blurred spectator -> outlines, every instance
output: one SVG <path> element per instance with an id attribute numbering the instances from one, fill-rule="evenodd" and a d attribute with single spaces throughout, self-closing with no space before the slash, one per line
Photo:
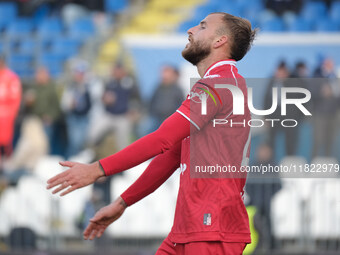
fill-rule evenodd
<path id="1" fill-rule="evenodd" d="M 90 219 L 94 216 L 96 212 L 104 206 L 112 202 L 113 201 L 108 201 L 108 203 L 105 199 L 105 195 L 106 195 L 102 189 L 95 186 L 93 189 L 90 199 L 86 202 L 82 213 L 80 216 L 78 223 L 78 228 L 83 232 L 88 224 L 89 224 Z M 94 240 L 94 243 L 96 247 L 100 248 L 107 247 L 111 244 L 111 239 L 104 233 L 102 237 L 99 239 Z"/>
<path id="2" fill-rule="evenodd" d="M 314 78 L 319 78 L 314 80 L 314 84 L 312 84 L 311 88 L 313 103 L 314 134 L 313 157 L 320 155 L 331 156 L 335 138 L 336 117 L 335 119 L 338 108 L 339 92 L 340 88 L 334 70 L 334 63 L 332 59 L 326 58 L 321 63 L 314 73 Z"/>
<path id="3" fill-rule="evenodd" d="M 294 105 L 288 104 L 286 107 L 286 114 L 285 119 L 291 119 L 296 120 L 298 124 L 294 127 L 289 127 L 283 128 L 286 136 L 285 142 L 286 144 L 286 154 L 291 156 L 296 155 L 297 148 L 299 139 L 299 133 L 301 129 L 301 125 L 304 119 L 304 113 Z M 284 84 L 285 87 L 292 87 L 307 88 L 307 79 L 308 71 L 307 67 L 304 62 L 297 62 L 295 68 L 290 77 Z M 289 93 L 289 99 L 296 99 L 304 97 L 304 95 L 297 93 Z M 311 113 L 310 105 L 304 104 L 304 105 Z"/>
<path id="4" fill-rule="evenodd" d="M 306 62 L 300 61 L 296 63 L 295 68 L 292 73 L 291 76 L 293 78 L 297 78 L 301 79 L 301 82 L 305 82 L 303 80 L 308 77 L 308 69 L 305 63 Z"/>
<path id="5" fill-rule="evenodd" d="M 72 69 L 72 82 L 66 88 L 62 98 L 62 107 L 66 115 L 67 128 L 68 136 L 68 151 L 67 156 L 69 157 L 74 155 L 78 153 L 83 148 L 86 141 L 88 131 L 89 123 L 89 112 L 91 108 L 91 101 L 89 92 L 88 87 L 89 86 L 87 78 L 88 64 L 87 62 L 80 62 Z"/>
<path id="6" fill-rule="evenodd" d="M 102 190 L 94 188 L 91 195 L 90 200 L 86 201 L 84 209 L 81 215 L 78 223 L 78 227 L 83 231 L 86 227 L 90 220 L 95 214 L 99 209 L 105 205 L 105 203 L 103 200 L 103 195 Z"/>
<path id="7" fill-rule="evenodd" d="M 8 156 L 11 154 L 14 128 L 15 121 L 20 107 L 21 95 L 21 83 L 18 76 L 7 67 L 5 59 L 3 56 L 0 56 L 0 171 L 1 169 L 1 156 L 5 154 Z"/>
<path id="8" fill-rule="evenodd" d="M 85 7 L 90 10 L 95 11 L 103 11 L 104 9 L 104 0 L 95 0 L 97 1 L 89 0 L 73 0 L 71 1 L 65 1 L 65 3 L 69 2 L 70 3 L 81 5 Z"/>
<path id="9" fill-rule="evenodd" d="M 62 20 L 65 22 L 66 26 L 70 27 L 75 21 L 80 19 L 88 17 L 90 15 L 87 9 L 84 7 L 80 5 L 72 3 L 67 3 L 62 7 L 61 12 Z"/>
<path id="10" fill-rule="evenodd" d="M 281 89 L 287 86 L 287 82 L 290 75 L 289 71 L 285 62 L 283 61 L 279 63 L 279 64 L 276 70 L 273 78 L 269 82 L 265 96 L 264 103 L 264 109 L 270 109 L 272 105 L 273 100 L 272 91 L 273 88 L 277 88 L 278 94 L 277 107 L 274 113 L 267 117 L 270 119 L 277 119 L 282 120 L 281 111 Z M 295 148 L 295 144 L 289 144 L 291 143 L 295 143 L 295 141 L 290 141 L 293 139 L 288 138 L 289 134 L 289 128 L 285 128 L 280 125 L 276 123 L 273 127 L 269 126 L 269 144 L 274 151 L 275 146 L 276 138 L 279 132 L 282 131 L 287 139 L 285 139 L 286 143 L 286 153 L 289 155 L 293 154 L 293 151 L 291 151 L 291 148 Z"/>
<path id="11" fill-rule="evenodd" d="M 256 215 L 254 219 L 255 223 L 255 227 L 259 234 L 259 243 L 256 251 L 266 251 L 274 249 L 274 241 L 272 231 L 270 215 L 270 210 L 272 197 L 281 189 L 281 182 L 278 173 L 273 172 L 269 174 L 264 175 L 261 173 L 254 173 L 250 172 L 248 175 L 246 187 L 246 192 L 250 197 L 250 201 L 249 205 L 254 205 L 256 208 Z M 271 147 L 266 144 L 263 144 L 258 147 L 256 154 L 257 159 L 256 160 L 255 166 L 274 166 L 277 164 L 273 159 L 273 153 Z"/>
<path id="12" fill-rule="evenodd" d="M 13 154 L 6 163 L 4 168 L 7 179 L 10 183 L 15 184 L 22 175 L 27 173 L 32 172 L 37 163 L 42 157 L 48 153 L 48 140 L 46 135 L 44 131 L 43 125 L 41 121 L 38 117 L 34 116 L 29 116 L 24 119 L 22 126 L 19 139 Z"/>
<path id="13" fill-rule="evenodd" d="M 298 62 L 297 62 L 293 71 L 291 75 L 291 78 L 293 78 L 292 82 L 293 83 L 288 85 L 293 85 L 294 87 L 298 87 L 307 89 L 309 90 L 311 80 L 309 78 L 309 71 L 305 63 L 306 62 L 300 61 Z M 304 104 L 307 109 L 311 112 L 310 106 L 308 102 L 307 104 L 308 105 Z"/>
<path id="14" fill-rule="evenodd" d="M 288 11 L 292 11 L 296 13 L 298 13 L 300 10 L 303 4 L 303 0 L 267 0 L 266 2 L 266 6 L 267 8 L 272 10 L 279 15 L 281 15 L 285 12 Z"/>
<path id="15" fill-rule="evenodd" d="M 59 117 L 61 112 L 60 110 L 59 101 L 54 83 L 51 81 L 49 73 L 47 69 L 43 67 L 39 67 L 35 74 L 35 81 L 31 89 L 28 90 L 25 95 L 25 104 L 27 113 L 29 113 L 38 116 L 42 120 L 45 132 L 48 138 L 50 146 L 53 140 L 54 135 L 55 131 L 55 124 Z"/>
<path id="16" fill-rule="evenodd" d="M 336 2 L 338 0 L 321 0 L 326 3 L 327 7 L 330 8 L 333 2 Z"/>
<path id="17" fill-rule="evenodd" d="M 94 124 L 90 132 L 90 140 L 92 143 L 96 143 L 110 131 L 114 131 L 118 150 L 125 148 L 130 142 L 130 137 L 132 134 L 132 123 L 130 118 L 130 114 L 133 110 L 134 106 L 136 108 L 140 100 L 138 88 L 133 78 L 128 73 L 124 66 L 120 63 L 117 63 L 113 68 L 111 80 L 107 84 L 102 98 L 105 110 L 99 121 Z"/>
<path id="18" fill-rule="evenodd" d="M 152 97 L 150 104 L 150 110 L 149 110 L 153 123 L 153 130 L 150 130 L 150 132 L 154 131 L 165 119 L 175 112 L 184 100 L 184 95 L 178 84 L 179 72 L 175 67 L 169 66 L 163 66 L 161 73 L 161 80 L 159 85 Z"/>

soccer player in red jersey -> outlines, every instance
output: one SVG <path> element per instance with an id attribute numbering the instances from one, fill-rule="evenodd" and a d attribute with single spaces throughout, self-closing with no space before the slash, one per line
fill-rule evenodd
<path id="1" fill-rule="evenodd" d="M 84 233 L 84 239 L 93 239 L 102 235 L 106 228 L 123 214 L 125 209 L 151 193 L 161 185 L 180 167 L 181 173 L 174 223 L 171 231 L 158 250 L 156 255 L 169 254 L 241 254 L 244 248 L 251 240 L 247 213 L 243 201 L 243 190 L 245 183 L 245 176 L 228 176 L 218 170 L 217 165 L 231 167 L 238 171 L 248 162 L 250 145 L 250 128 L 246 124 L 250 119 L 250 113 L 248 108 L 246 83 L 236 68 L 236 62 L 243 58 L 251 46 L 255 33 L 247 20 L 224 13 L 211 13 L 195 27 L 188 30 L 189 41 L 182 53 L 183 57 L 192 64 L 196 65 L 201 78 L 192 88 L 187 98 L 175 113 L 163 122 L 158 130 L 138 140 L 119 152 L 92 164 L 83 164 L 71 162 L 61 162 L 62 166 L 70 167 L 66 171 L 48 180 L 48 189 L 58 186 L 52 193 L 56 193 L 63 190 L 63 195 L 90 184 L 103 175 L 112 175 L 128 169 L 154 157 L 144 173 L 113 203 L 99 210 L 91 220 Z M 242 92 L 243 114 L 234 114 L 233 95 L 230 90 L 216 86 L 218 78 Z M 235 123 L 232 125 L 219 125 L 215 120 L 222 124 Z M 210 166 L 216 167 L 213 174 Z M 206 167 L 211 172 L 205 172 Z"/>

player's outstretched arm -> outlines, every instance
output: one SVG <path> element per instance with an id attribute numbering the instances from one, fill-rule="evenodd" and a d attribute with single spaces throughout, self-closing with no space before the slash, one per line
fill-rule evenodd
<path id="1" fill-rule="evenodd" d="M 112 175 L 133 167 L 160 154 L 165 153 L 177 143 L 181 141 L 185 138 L 190 135 L 190 122 L 179 113 L 176 112 L 166 119 L 156 131 L 145 136 L 115 154 L 100 160 L 100 162 L 107 176 L 108 175 Z"/>
<path id="2" fill-rule="evenodd" d="M 90 221 L 89 225 L 88 225 L 83 234 L 84 238 L 84 239 L 89 240 L 88 239 L 92 240 L 96 237 L 99 238 L 104 232 L 107 227 L 112 223 L 121 217 L 121 216 L 124 212 L 127 206 L 124 201 L 121 197 L 118 197 L 114 202 L 100 209 Z"/>
<path id="3" fill-rule="evenodd" d="M 69 167 L 69 169 L 59 174 L 52 178 L 47 181 L 48 185 L 47 184 L 47 189 L 53 188 L 59 185 L 60 186 L 51 192 L 54 194 L 62 190 L 65 190 L 60 194 L 63 196 L 77 189 L 81 188 L 90 184 L 94 183 L 99 177 L 104 176 L 104 172 L 100 165 L 98 161 L 91 164 L 84 164 L 75 162 L 71 162 L 65 161 L 67 162 L 60 162 L 59 164 L 65 167 Z"/>
<path id="4" fill-rule="evenodd" d="M 47 188 L 49 189 L 61 185 L 53 192 L 55 193 L 67 189 L 62 195 L 67 194 L 77 189 L 93 183 L 99 176 L 101 165 L 103 168 L 103 172 L 107 176 L 115 174 L 131 168 L 151 158 L 167 151 L 177 143 L 181 141 L 186 137 L 190 135 L 190 124 L 188 120 L 178 113 L 176 112 L 163 122 L 159 129 L 152 133 L 141 138 L 124 149 L 108 157 L 89 165 L 76 163 L 71 163 L 70 169 L 48 180 L 48 184 Z"/>

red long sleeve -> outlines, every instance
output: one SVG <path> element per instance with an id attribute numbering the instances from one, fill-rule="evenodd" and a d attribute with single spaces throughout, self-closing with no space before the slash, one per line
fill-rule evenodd
<path id="1" fill-rule="evenodd" d="M 140 177 L 124 192 L 121 196 L 128 206 L 130 206 L 135 203 L 152 193 L 166 181 L 180 165 L 181 151 L 181 142 L 179 142 L 175 145 L 168 151 L 155 157 Z"/>
<path id="2" fill-rule="evenodd" d="M 155 156 L 168 150 L 183 139 L 190 135 L 190 122 L 177 112 L 176 112 L 167 119 L 161 125 L 158 130 L 148 135 L 143 137 L 117 153 L 103 159 L 100 162 L 107 176 L 115 174 L 135 166 Z"/>

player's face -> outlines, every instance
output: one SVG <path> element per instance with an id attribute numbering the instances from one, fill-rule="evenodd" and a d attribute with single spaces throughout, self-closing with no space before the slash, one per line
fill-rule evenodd
<path id="1" fill-rule="evenodd" d="M 217 28 L 221 25 L 222 21 L 221 18 L 221 14 L 210 14 L 196 26 L 191 28 L 187 32 L 189 36 L 188 38 L 189 42 L 186 46 L 182 52 L 182 56 L 188 61 L 194 65 L 196 65 L 210 54 L 212 46 L 213 39 L 215 38 Z"/>

